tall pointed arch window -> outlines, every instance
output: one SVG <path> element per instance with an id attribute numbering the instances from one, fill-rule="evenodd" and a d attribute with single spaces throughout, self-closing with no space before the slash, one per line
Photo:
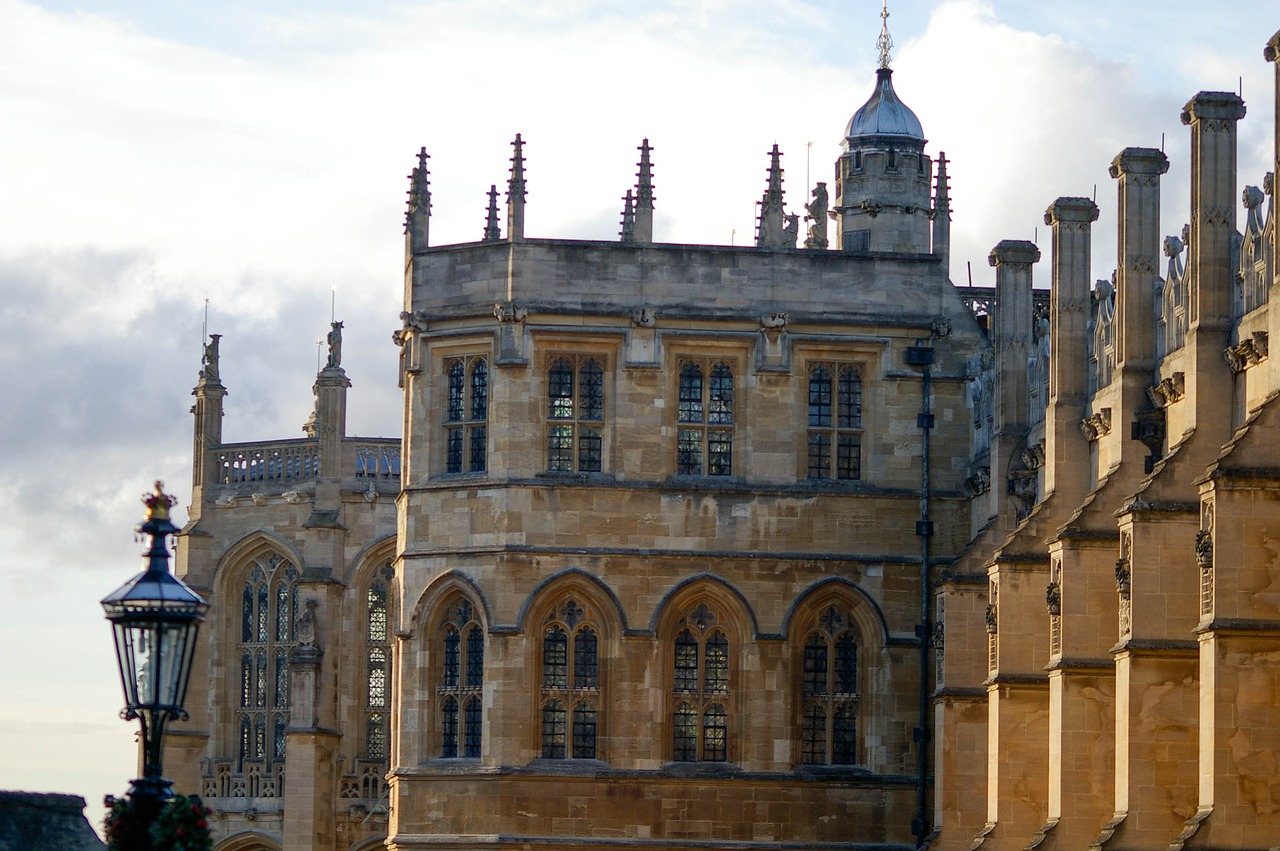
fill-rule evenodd
<path id="1" fill-rule="evenodd" d="M 241 587 L 239 640 L 237 644 L 238 670 L 235 689 L 239 697 L 235 723 L 238 733 L 238 758 L 242 767 L 245 761 L 283 762 L 285 754 L 285 730 L 289 721 L 290 695 L 288 652 L 293 643 L 294 622 L 297 615 L 297 570 L 292 563 L 275 555 L 254 562 Z"/>
<path id="2" fill-rule="evenodd" d="M 584 608 L 573 596 L 560 600 L 543 622 L 540 684 L 541 706 L 541 756 L 546 759 L 596 759 L 600 708 L 602 704 L 598 621 L 590 607 Z"/>
<path id="3" fill-rule="evenodd" d="M 466 597 L 459 595 L 447 606 L 439 632 L 441 650 L 437 686 L 439 701 L 440 756 L 444 758 L 477 758 L 481 756 L 483 724 L 484 630 L 474 606 Z"/>
<path id="4" fill-rule="evenodd" d="M 489 370 L 487 358 L 480 356 L 452 358 L 445 362 L 447 396 L 445 415 L 445 465 L 447 473 L 481 473 L 487 471 L 487 424 L 489 389 Z"/>
<path id="5" fill-rule="evenodd" d="M 690 608 L 674 627 L 671 658 L 673 704 L 672 717 L 672 761 L 724 762 L 728 760 L 730 727 L 728 710 L 731 696 L 731 661 L 729 636 L 716 609 L 703 601 Z"/>
<path id="6" fill-rule="evenodd" d="M 862 373 L 857 365 L 821 363 L 810 367 L 808 379 L 807 478 L 814 479 L 856 480 L 861 479 L 862 411 Z"/>
<path id="7" fill-rule="evenodd" d="M 389 745 L 389 723 L 391 707 L 391 667 L 392 651 L 390 625 L 391 598 L 394 575 L 391 563 L 387 562 L 378 571 L 365 590 L 364 596 L 365 612 L 364 731 L 364 757 L 373 760 L 387 760 Z"/>
<path id="8" fill-rule="evenodd" d="M 547 469 L 552 472 L 600 472 L 602 468 L 604 409 L 604 371 L 600 357 L 559 355 L 553 358 L 548 371 L 547 448 Z"/>
<path id="9" fill-rule="evenodd" d="M 733 469 L 734 419 L 734 379 L 731 366 L 726 361 L 686 359 L 679 364 L 677 414 L 677 475 L 731 476 Z"/>
<path id="10" fill-rule="evenodd" d="M 801 762 L 811 765 L 852 765 L 858 762 L 857 729 L 859 696 L 858 677 L 858 640 L 847 609 L 829 604 L 805 632 L 801 650 L 800 717 Z"/>

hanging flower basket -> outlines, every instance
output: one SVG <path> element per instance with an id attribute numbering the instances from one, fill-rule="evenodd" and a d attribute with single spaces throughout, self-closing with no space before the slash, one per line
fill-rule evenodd
<path id="1" fill-rule="evenodd" d="M 106 800 L 108 811 L 104 824 L 108 851 L 211 851 L 213 843 L 208 818 L 211 813 L 202 803 L 198 796 L 177 796 L 164 802 L 158 813 L 149 825 L 147 815 L 140 813 L 135 799 L 127 796 L 119 799 L 109 796 Z"/>

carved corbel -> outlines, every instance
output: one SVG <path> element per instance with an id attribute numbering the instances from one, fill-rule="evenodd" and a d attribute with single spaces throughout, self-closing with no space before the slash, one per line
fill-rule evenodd
<path id="1" fill-rule="evenodd" d="M 1111 429 L 1111 408 L 1103 408 L 1081 421 L 1080 426 L 1083 435 L 1091 442 L 1109 433 Z"/>
<path id="2" fill-rule="evenodd" d="M 1127 597 L 1130 593 L 1131 585 L 1131 576 L 1130 563 L 1127 558 L 1120 558 L 1115 565 L 1115 574 L 1117 593 L 1123 597 Z"/>
<path id="3" fill-rule="evenodd" d="M 636 327 L 653 328 L 656 324 L 656 313 L 652 308 L 645 306 L 633 309 L 630 316 L 632 326 Z"/>
<path id="4" fill-rule="evenodd" d="M 517 307 L 513 301 L 494 303 L 493 314 L 500 323 L 514 323 L 523 322 L 528 314 L 528 309 Z"/>
<path id="5" fill-rule="evenodd" d="M 997 634 L 998 630 L 998 614 L 996 604 L 988 604 L 985 610 L 984 617 L 985 627 L 988 634 L 993 635 Z"/>
<path id="6" fill-rule="evenodd" d="M 1061 615 L 1061 587 L 1059 582 L 1055 580 L 1048 583 L 1046 587 L 1046 606 L 1048 614 L 1052 616 L 1057 616 Z"/>

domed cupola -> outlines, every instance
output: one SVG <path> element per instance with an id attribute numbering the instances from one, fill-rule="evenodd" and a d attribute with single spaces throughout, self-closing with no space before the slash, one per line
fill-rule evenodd
<path id="1" fill-rule="evenodd" d="M 922 148 L 926 141 L 921 124 L 914 112 L 899 99 L 892 85 L 892 70 L 884 64 L 877 72 L 877 82 L 875 90 L 866 103 L 858 109 L 848 123 L 845 133 L 847 147 L 863 141 L 871 141 L 866 137 L 895 137 L 903 142 L 915 142 Z"/>
<path id="2" fill-rule="evenodd" d="M 839 245 L 841 250 L 854 253 L 875 252 L 922 254 L 931 253 L 932 180 L 933 162 L 924 151 L 926 141 L 921 124 L 915 113 L 900 100 L 893 87 L 890 60 L 891 40 L 887 29 L 888 9 L 884 0 L 881 32 L 878 42 L 880 60 L 874 92 L 846 124 L 841 155 L 836 164 L 836 202 L 834 210 L 839 224 Z"/>

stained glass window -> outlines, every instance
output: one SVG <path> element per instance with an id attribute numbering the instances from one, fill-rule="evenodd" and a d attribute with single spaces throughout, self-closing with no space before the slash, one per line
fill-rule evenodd
<path id="1" fill-rule="evenodd" d="M 541 687 L 542 700 L 542 756 L 546 759 L 592 759 L 596 757 L 597 707 L 600 696 L 600 681 L 597 633 L 592 610 L 572 598 L 561 598 L 546 617 L 543 636 Z"/>
<path id="2" fill-rule="evenodd" d="M 441 669 L 436 691 L 441 697 L 440 731 L 441 735 L 440 756 L 447 758 L 479 758 L 482 746 L 483 716 L 481 697 L 484 677 L 484 629 L 474 618 L 474 608 L 464 597 L 456 596 L 445 609 L 443 621 L 440 627 Z"/>
<path id="3" fill-rule="evenodd" d="M 705 601 L 692 605 L 677 625 L 672 645 L 672 688 L 676 699 L 673 718 L 673 742 L 672 759 L 676 761 L 724 761 L 728 760 L 729 719 L 725 701 L 731 686 L 730 641 L 725 630 L 716 626 L 720 619 L 718 612 Z"/>
<path id="4" fill-rule="evenodd" d="M 849 765 L 857 762 L 857 715 L 859 699 L 858 683 L 857 636 L 849 626 L 852 615 L 846 610 L 831 604 L 826 608 L 805 636 L 800 657 L 802 667 L 799 726 L 801 763 Z"/>

